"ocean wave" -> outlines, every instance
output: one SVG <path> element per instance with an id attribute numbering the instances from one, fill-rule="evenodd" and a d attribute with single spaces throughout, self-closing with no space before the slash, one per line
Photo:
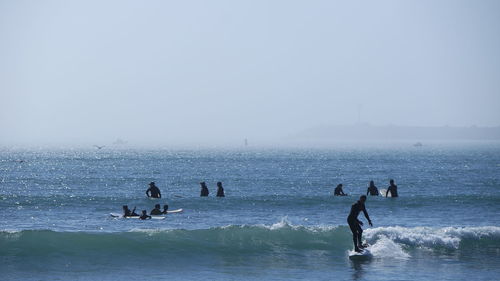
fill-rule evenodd
<path id="1" fill-rule="evenodd" d="M 8 230 L 0 231 L 0 256 L 43 256 L 56 254 L 71 255 L 147 255 L 186 255 L 209 254 L 232 255 L 255 254 L 260 255 L 309 251 L 318 251 L 334 255 L 342 255 L 352 247 L 352 238 L 349 228 L 345 226 L 311 226 L 291 225 L 286 219 L 271 225 L 233 225 L 195 230 L 173 229 L 135 229 L 125 232 L 100 233 L 96 232 L 59 232 L 48 230 L 24 230 L 20 231 Z M 450 227 L 440 228 L 418 227 L 411 228 L 401 227 L 378 227 L 365 230 L 364 237 L 372 246 L 372 252 L 375 257 L 409 258 L 411 249 L 422 247 L 433 249 L 464 250 L 472 252 L 477 245 L 500 247 L 500 227 L 490 226 L 487 227 Z"/>
<path id="2" fill-rule="evenodd" d="M 364 232 L 364 236 L 367 240 L 376 241 L 382 238 L 387 238 L 394 242 L 410 246 L 437 248 L 460 249 L 478 243 L 488 243 L 496 245 L 500 243 L 500 227 L 495 226 L 473 227 L 445 227 L 441 228 L 421 227 L 413 227 L 411 228 L 394 226 L 396 227 L 380 227 L 368 229 Z"/>

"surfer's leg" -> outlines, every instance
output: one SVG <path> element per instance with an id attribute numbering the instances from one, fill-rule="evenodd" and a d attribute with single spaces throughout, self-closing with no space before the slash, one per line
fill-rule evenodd
<path id="1" fill-rule="evenodd" d="M 357 240 L 358 230 L 355 223 L 348 221 L 353 237 L 354 250 L 357 252 L 361 251 L 360 250 L 358 246 Z M 359 228 L 359 225 L 358 226 Z"/>
<path id="2" fill-rule="evenodd" d="M 358 247 L 362 248 L 363 247 L 362 244 L 362 233 L 363 231 L 360 225 L 358 223 L 357 228 L 357 243 Z"/>

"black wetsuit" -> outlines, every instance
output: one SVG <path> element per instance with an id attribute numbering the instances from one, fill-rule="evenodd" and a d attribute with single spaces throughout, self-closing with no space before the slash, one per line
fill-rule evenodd
<path id="1" fill-rule="evenodd" d="M 202 186 L 200 194 L 201 197 L 207 197 L 209 195 L 209 191 L 207 187 L 206 186 Z"/>
<path id="2" fill-rule="evenodd" d="M 374 187 L 368 187 L 367 191 L 367 195 L 376 196 L 380 195 L 379 194 L 379 192 L 377 188 L 378 187 L 372 186 Z"/>
<path id="3" fill-rule="evenodd" d="M 139 215 L 135 213 L 135 209 L 132 211 L 128 209 L 124 210 L 124 217 L 131 216 L 139 216 Z"/>
<path id="4" fill-rule="evenodd" d="M 141 215 L 140 218 L 142 220 L 151 219 L 151 216 L 147 215 Z"/>
<path id="5" fill-rule="evenodd" d="M 160 209 L 157 208 L 153 209 L 150 213 L 150 215 L 162 215 L 163 213 Z"/>
<path id="6" fill-rule="evenodd" d="M 161 193 L 158 187 L 154 185 L 150 186 L 146 191 L 146 195 L 149 197 L 156 198 L 161 198 Z M 150 195 L 149 193 L 150 191 Z"/>
<path id="7" fill-rule="evenodd" d="M 361 227 L 361 223 L 357 218 L 360 212 L 363 211 L 364 214 L 366 218 L 369 222 L 371 225 L 371 221 L 366 210 L 364 203 L 357 201 L 356 203 L 352 205 L 350 213 L 347 219 L 347 221 L 351 230 L 353 234 L 353 240 L 355 248 L 355 250 L 358 250 L 360 245 L 362 245 L 362 241 L 361 240 L 363 231 Z"/>
<path id="8" fill-rule="evenodd" d="M 219 186 L 217 191 L 217 195 L 215 196 L 220 197 L 225 197 L 224 190 L 222 186 Z"/>
<path id="9" fill-rule="evenodd" d="M 342 187 L 336 187 L 334 191 L 334 195 L 337 196 L 344 196 L 347 195 L 343 192 Z"/>
<path id="10" fill-rule="evenodd" d="M 386 195 L 387 198 L 387 194 L 390 192 L 392 197 L 398 197 L 397 186 L 397 185 L 392 184 L 394 185 L 390 185 L 387 190 Z"/>

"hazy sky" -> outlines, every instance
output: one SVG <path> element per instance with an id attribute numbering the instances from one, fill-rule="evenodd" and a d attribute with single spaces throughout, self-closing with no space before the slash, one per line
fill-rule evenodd
<path id="1" fill-rule="evenodd" d="M 65 1 L 0 1 L 0 143 L 33 143 L 92 142 L 109 143 L 120 137 L 131 142 L 186 143 L 228 143 L 279 138 L 314 126 L 355 124 L 361 107 L 361 121 L 377 125 L 409 125 L 500 126 L 500 1 L 254 1 Z"/>

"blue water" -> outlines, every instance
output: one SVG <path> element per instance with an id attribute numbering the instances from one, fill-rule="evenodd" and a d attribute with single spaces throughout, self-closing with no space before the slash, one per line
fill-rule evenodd
<path id="1" fill-rule="evenodd" d="M 165 150 L 159 149 L 0 149 L 0 280 L 115 280 L 119 279 L 164 280 L 286 280 L 298 279 L 319 280 L 496 280 L 500 272 L 500 143 L 480 143 L 476 144 L 431 144 L 418 148 L 403 144 L 383 147 L 344 147 L 333 149 Z M 369 197 L 365 204 L 375 226 L 365 226 L 364 238 L 371 244 L 372 259 L 352 262 L 348 257 L 352 242 L 346 218 L 352 204 L 365 192 L 370 179 L 380 188 L 386 188 L 391 177 L 399 187 L 400 198 Z M 110 218 L 109 212 L 120 212 L 123 204 L 150 211 L 156 203 L 168 203 L 171 209 L 184 208 L 183 214 L 169 214 L 165 220 L 144 221 Z M 150 200 L 144 194 L 149 181 L 155 181 L 162 191 L 164 199 Z M 211 193 L 209 198 L 199 198 L 199 181 L 206 181 Z M 216 181 L 222 181 L 226 192 L 226 198 L 214 198 Z M 337 183 L 343 183 L 347 197 L 333 197 L 332 192 Z"/>

